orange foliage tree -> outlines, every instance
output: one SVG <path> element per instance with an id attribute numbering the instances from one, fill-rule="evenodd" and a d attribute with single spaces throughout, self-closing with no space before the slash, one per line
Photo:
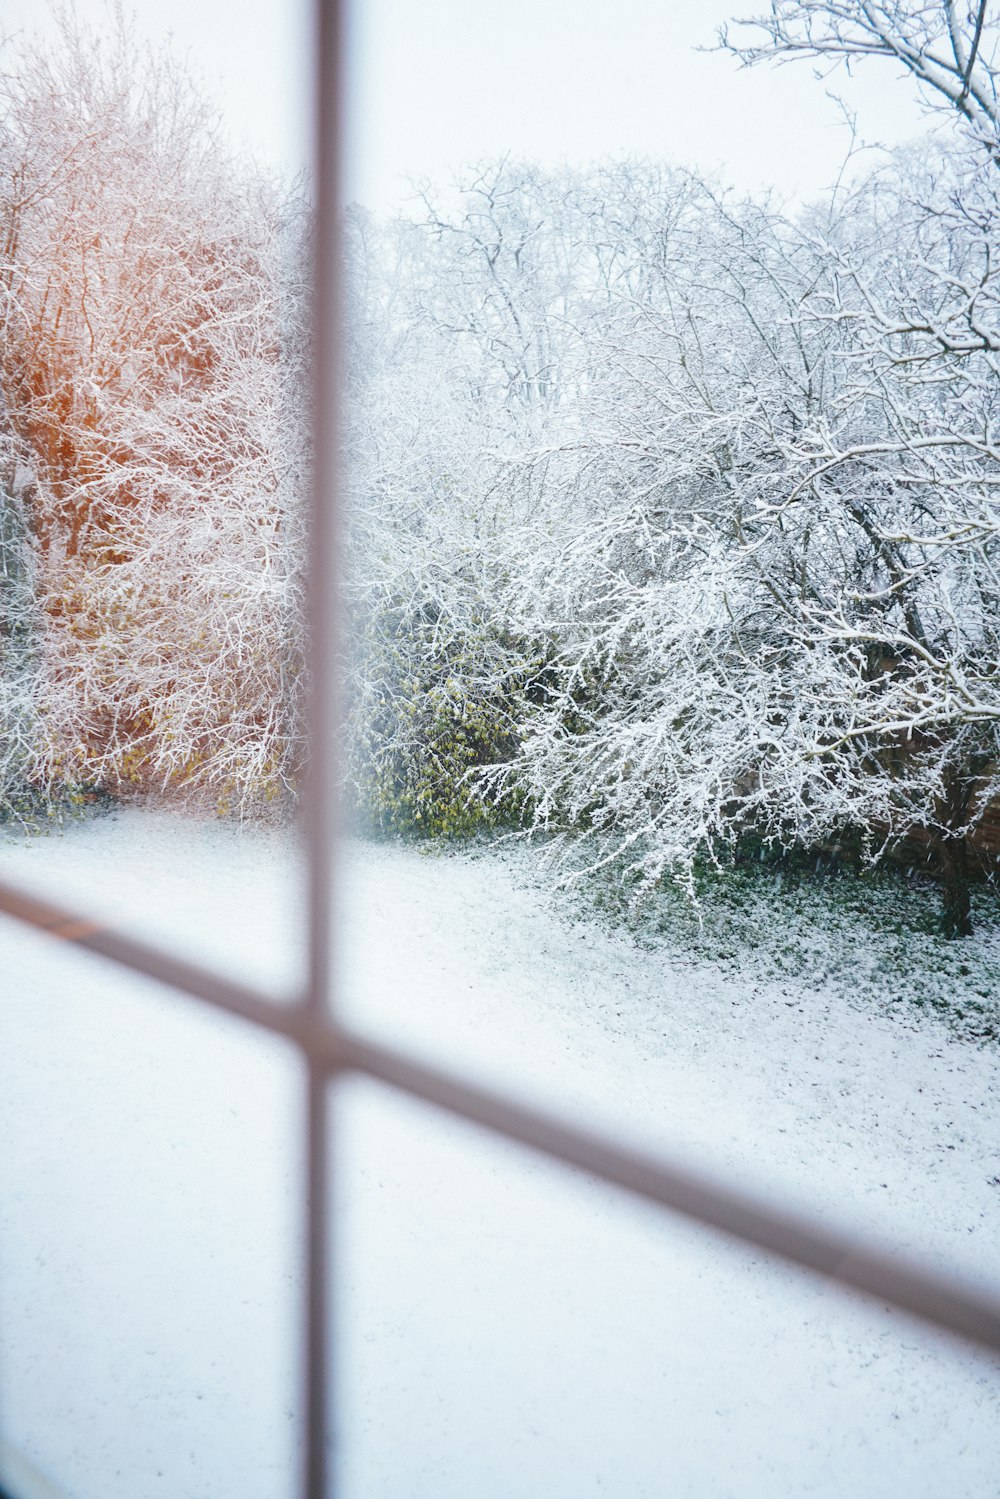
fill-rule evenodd
<path id="1" fill-rule="evenodd" d="M 293 791 L 299 757 L 301 498 L 306 477 L 302 369 L 306 340 L 302 206 L 250 165 L 227 158 L 203 103 L 168 56 L 138 47 L 121 16 L 100 36 L 66 19 L 55 53 L 24 48 L 2 82 L 2 230 L 4 244 L 0 374 L 8 440 L 20 453 L 38 621 L 34 686 L 38 742 L 34 774 L 57 783 L 194 795 L 241 814 L 282 803 Z"/>

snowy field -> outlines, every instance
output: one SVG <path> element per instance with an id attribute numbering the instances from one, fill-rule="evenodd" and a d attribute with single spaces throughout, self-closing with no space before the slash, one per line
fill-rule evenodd
<path id="1" fill-rule="evenodd" d="M 337 1112 L 341 1490 L 346 1499 L 768 1499 L 784 1495 L 996 1498 L 1000 1466 L 1000 1368 L 908 1322 L 364 1083 L 345 1086 Z M 294 1493 L 300 1100 L 295 1058 L 241 1026 L 4 922 L 0 1028 L 0 1392 L 3 1430 L 73 1499 L 281 1499 Z M 995 1277 L 1000 1245 L 1000 1108 L 995 1051 L 957 1040 L 935 1019 L 854 1009 L 842 993 L 726 970 L 666 945 L 647 950 L 547 896 L 523 850 L 427 857 L 411 847 L 358 845 L 348 850 L 340 924 L 343 999 L 353 1021 L 419 1052 L 681 1155 L 943 1265 Z M 294 844 L 281 834 L 128 811 L 69 828 L 62 836 L 3 841 L 0 870 L 283 992 L 294 988 L 301 880 Z"/>

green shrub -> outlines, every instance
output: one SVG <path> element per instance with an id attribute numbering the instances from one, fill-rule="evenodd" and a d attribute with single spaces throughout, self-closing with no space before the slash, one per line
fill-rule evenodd
<path id="1" fill-rule="evenodd" d="M 493 632 L 481 617 L 473 617 L 465 631 L 442 631 L 440 620 L 410 621 L 388 609 L 368 623 L 349 681 L 346 757 L 348 798 L 355 821 L 366 830 L 420 836 L 464 837 L 506 825 L 520 816 L 523 798 L 516 794 L 494 796 L 483 791 L 476 773 L 481 767 L 509 761 L 517 751 L 531 683 L 539 665 L 522 646 Z"/>

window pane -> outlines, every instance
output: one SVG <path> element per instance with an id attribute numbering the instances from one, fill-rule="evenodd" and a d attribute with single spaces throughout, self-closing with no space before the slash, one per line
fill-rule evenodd
<path id="1" fill-rule="evenodd" d="M 936 1019 L 860 1005 L 844 990 L 819 991 L 794 979 L 759 978 L 752 967 L 726 972 L 710 958 L 685 956 L 667 943 L 644 944 L 552 891 L 523 848 L 425 853 L 418 847 L 358 841 L 348 852 L 346 905 L 340 930 L 344 1002 L 353 1021 L 428 1058 L 629 1137 L 750 1187 L 772 1190 L 842 1224 L 858 1223 L 903 1248 L 988 1275 L 1000 1248 L 1000 1199 L 993 1165 L 1000 1118 L 992 1050 L 954 1039 Z"/>
<path id="2" fill-rule="evenodd" d="M 0 204 L 5 252 L 0 417 L 0 814 L 4 840 L 63 830 L 66 838 L 26 861 L 0 846 L 0 871 L 39 873 L 51 895 L 103 900 L 153 936 L 175 935 L 240 972 L 290 980 L 285 908 L 247 873 L 271 861 L 273 839 L 240 841 L 240 827 L 286 828 L 295 812 L 304 755 L 302 578 L 308 473 L 308 255 L 306 3 L 138 5 L 133 13 L 88 0 L 68 11 L 12 0 L 0 93 L 3 180 L 19 185 Z M 272 967 L 246 959 L 222 922 L 207 943 L 199 915 L 230 903 L 255 922 L 255 943 L 275 949 Z"/>
<path id="3" fill-rule="evenodd" d="M 993 1493 L 1000 1440 L 990 1415 L 991 1365 L 898 1318 L 600 1187 L 369 1084 L 350 1083 L 338 1109 L 339 1147 L 342 1490 L 345 1499 L 504 1499 L 508 1496 L 697 1495 L 707 1499 L 736 1495 L 888 1493 L 930 1497 L 955 1490 L 982 1499 Z"/>
<path id="4" fill-rule="evenodd" d="M 0 1016 L 0 1406 L 4 1439 L 21 1450 L 71 1499 L 131 1499 L 158 1492 L 240 1499 L 291 1496 L 295 1485 L 300 1159 L 300 1088 L 296 1061 L 281 1044 L 4 921 L 4 996 Z"/>
<path id="5" fill-rule="evenodd" d="M 994 1151 L 1000 1123 L 989 1044 L 1000 1034 L 996 895 L 972 874 L 995 873 L 997 728 L 955 718 L 949 670 L 920 698 L 908 673 L 927 647 L 897 630 L 933 616 L 938 663 L 964 660 L 967 680 L 994 680 L 992 581 L 952 601 L 955 577 L 967 578 L 963 514 L 992 515 L 992 456 L 954 476 L 908 467 L 913 450 L 954 441 L 954 421 L 923 381 L 921 356 L 902 362 L 859 287 L 893 286 L 894 326 L 922 348 L 912 296 L 952 307 L 957 199 L 982 192 L 991 209 L 961 243 L 970 266 L 993 260 L 1000 213 L 994 166 L 972 167 L 977 146 L 955 142 L 948 189 L 928 165 L 921 217 L 910 217 L 913 161 L 890 166 L 891 196 L 866 152 L 852 155 L 846 174 L 876 172 L 859 198 L 831 190 L 837 106 L 806 70 L 742 68 L 710 43 L 730 4 L 577 6 L 549 0 L 513 5 L 500 27 L 490 6 L 373 0 L 357 14 L 355 207 L 346 219 L 349 617 L 347 781 L 358 841 L 343 927 L 344 1001 L 351 1019 L 450 1064 L 658 1143 L 944 1258 L 996 1265 L 1000 1228 Z M 863 133 L 883 103 L 903 139 L 916 124 L 920 91 L 866 63 L 848 85 Z M 987 389 L 969 372 L 973 334 L 950 373 L 975 408 Z M 917 866 L 868 871 L 862 855 L 885 841 Z M 849 488 L 860 435 L 888 466 Z M 967 923 L 962 892 L 974 906 L 975 936 L 949 943 L 938 927 Z M 661 88 L 662 57 L 681 59 L 674 88 Z M 926 871 L 946 875 L 945 912 Z M 842 303 L 846 264 L 859 300 Z"/>

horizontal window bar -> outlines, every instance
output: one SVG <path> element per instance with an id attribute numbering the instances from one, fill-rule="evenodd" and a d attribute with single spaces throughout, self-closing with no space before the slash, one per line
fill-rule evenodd
<path id="1" fill-rule="evenodd" d="M 324 1018 L 304 1004 L 283 1005 L 105 926 L 96 925 L 0 881 L 0 910 L 55 936 L 103 956 L 295 1042 L 329 1074 L 357 1071 L 657 1204 L 907 1312 L 986 1350 L 1000 1351 L 1000 1297 L 995 1292 L 925 1268 L 889 1251 L 870 1247 L 848 1232 L 831 1230 L 755 1196 L 734 1191 L 665 1158 L 627 1146 L 561 1118 L 366 1039 Z"/>
<path id="2" fill-rule="evenodd" d="M 425 1101 L 717 1230 L 905 1311 L 993 1352 L 1000 1351 L 1000 1295 L 988 1288 L 971 1285 L 956 1276 L 937 1273 L 892 1252 L 870 1247 L 848 1232 L 832 1230 L 756 1196 L 732 1190 L 695 1171 L 582 1128 L 551 1113 L 524 1106 L 499 1093 L 342 1031 L 319 1042 L 329 1048 L 329 1065 L 359 1071 Z"/>
<path id="3" fill-rule="evenodd" d="M 289 1027 L 281 1025 L 281 1011 L 287 1020 L 294 1006 L 185 960 L 166 950 L 98 921 L 68 911 L 9 882 L 0 881 L 0 911 L 44 932 L 50 936 L 97 954 L 173 988 L 269 1029 L 288 1033 Z"/>

